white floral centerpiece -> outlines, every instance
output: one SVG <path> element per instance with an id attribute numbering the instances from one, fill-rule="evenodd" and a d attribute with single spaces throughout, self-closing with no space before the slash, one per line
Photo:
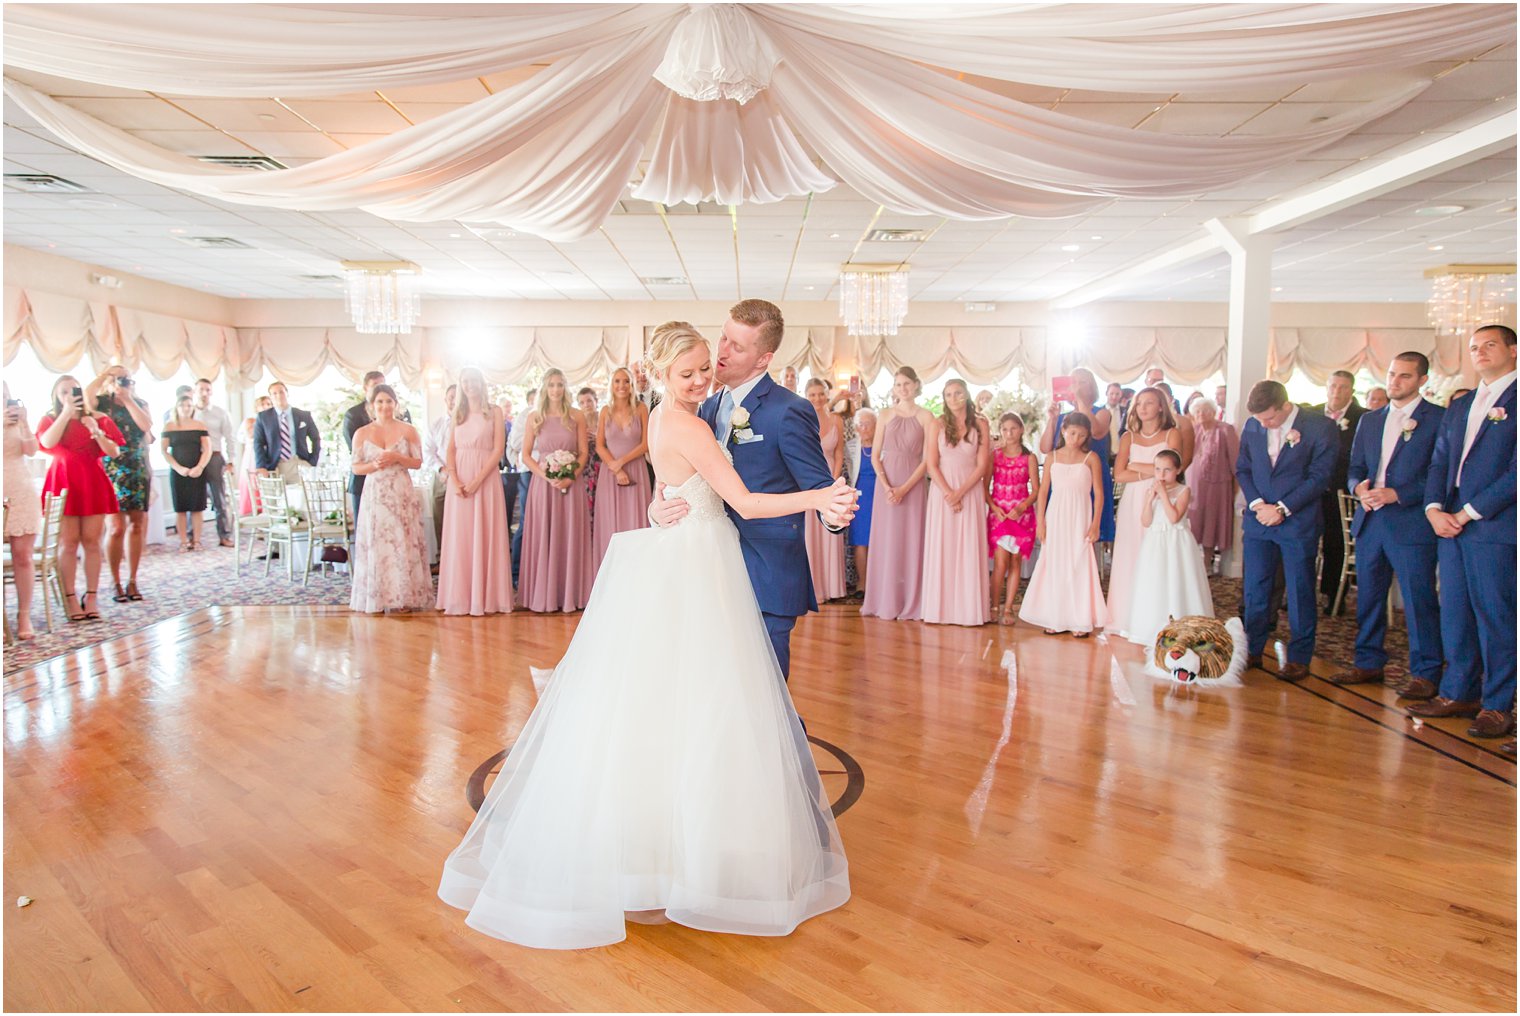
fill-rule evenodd
<path id="1" fill-rule="evenodd" d="M 1025 444 L 1033 449 L 1037 446 L 1039 435 L 1044 426 L 1049 403 L 1049 394 L 1030 388 L 1016 381 L 1010 387 L 994 389 L 994 395 L 985 412 L 995 439 L 997 434 L 999 418 L 1006 412 L 1015 412 L 1023 419 L 1025 427 Z"/>

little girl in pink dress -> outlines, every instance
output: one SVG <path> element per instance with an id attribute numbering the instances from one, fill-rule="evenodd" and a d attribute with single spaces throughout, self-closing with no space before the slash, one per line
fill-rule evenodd
<path id="1" fill-rule="evenodd" d="M 1013 624 L 1013 603 L 1020 586 L 1022 561 L 1033 553 L 1036 525 L 1035 497 L 1039 487 L 1039 460 L 1024 446 L 1024 422 L 1018 414 L 1009 411 L 998 420 L 1001 445 L 995 452 L 988 496 L 988 529 L 989 555 L 993 561 L 992 587 L 994 599 L 1001 598 L 1003 604 L 999 619 L 1001 625 Z"/>

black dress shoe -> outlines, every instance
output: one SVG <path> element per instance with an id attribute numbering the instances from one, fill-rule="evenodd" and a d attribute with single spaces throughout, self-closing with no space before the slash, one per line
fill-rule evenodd
<path id="1" fill-rule="evenodd" d="M 1263 664 L 1263 658 L 1258 655 L 1256 656 L 1248 656 L 1246 663 L 1247 669 L 1261 669 Z"/>

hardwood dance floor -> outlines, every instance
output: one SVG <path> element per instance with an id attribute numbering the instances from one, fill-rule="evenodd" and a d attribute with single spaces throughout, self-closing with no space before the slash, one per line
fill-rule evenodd
<path id="1" fill-rule="evenodd" d="M 1138 648 L 1047 637 L 1027 627 L 966 629 L 864 620 L 850 607 L 832 607 L 798 625 L 792 691 L 812 734 L 852 755 L 864 771 L 864 794 L 838 820 L 851 864 L 852 901 L 784 939 L 755 939 L 633 924 L 623 945 L 573 954 L 531 951 L 478 935 L 434 895 L 442 861 L 471 819 L 464 792 L 469 775 L 513 738 L 536 701 L 527 665 L 551 666 L 572 634 L 576 616 L 370 618 L 334 608 L 210 608 L 9 676 L 5 693 L 4 1003 L 8 1010 L 1205 1009 L 1516 1009 L 1516 767 L 1446 723 L 1414 728 L 1391 708 L 1391 693 L 1336 689 L 1314 678 L 1294 687 L 1253 671 L 1242 690 L 1172 688 L 1141 675 Z M 820 768 L 841 769 L 820 749 Z"/>

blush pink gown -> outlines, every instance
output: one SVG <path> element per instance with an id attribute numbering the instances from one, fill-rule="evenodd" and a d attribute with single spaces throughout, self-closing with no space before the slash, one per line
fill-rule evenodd
<path id="1" fill-rule="evenodd" d="M 978 626 L 989 623 L 989 576 L 985 551 L 987 543 L 987 513 L 983 483 L 978 481 L 962 499 L 960 512 L 953 511 L 944 499 L 944 491 L 931 482 L 927 498 L 922 595 L 922 620 L 932 623 Z M 962 487 L 976 470 L 980 435 L 976 432 L 952 447 L 941 430 L 938 437 L 941 473 L 948 485 Z"/>
<path id="2" fill-rule="evenodd" d="M 815 595 L 819 604 L 846 595 L 843 533 L 834 534 L 825 529 L 816 512 L 805 512 L 804 535 Z M 840 431 L 832 429 L 820 439 L 826 462 L 830 461 L 840 439 Z"/>
<path id="3" fill-rule="evenodd" d="M 1104 624 L 1107 614 L 1093 544 L 1085 540 L 1093 518 L 1091 470 L 1085 461 L 1072 464 L 1059 463 L 1052 458 L 1046 461 L 1052 485 L 1046 512 L 1046 534 L 1018 616 L 1027 623 L 1053 631 L 1090 632 Z"/>
<path id="4" fill-rule="evenodd" d="M 641 456 L 625 464 L 624 472 L 632 482 L 625 486 L 618 486 L 614 472 L 603 462 L 596 481 L 595 510 L 593 521 L 595 552 L 594 567 L 600 567 L 613 536 L 617 533 L 649 527 L 647 513 L 652 497 L 647 457 Z M 614 458 L 621 458 L 643 441 L 643 423 L 636 412 L 626 428 L 619 426 L 610 414 L 610 408 L 606 410 L 605 441 Z"/>
<path id="5" fill-rule="evenodd" d="M 901 620 L 920 620 L 927 482 L 922 480 L 895 505 L 890 502 L 887 472 L 900 484 L 918 467 L 923 455 L 924 430 L 917 420 L 892 413 L 876 440 L 877 477 L 870 535 L 870 556 L 862 615 Z"/>
<path id="6" fill-rule="evenodd" d="M 519 603 L 535 612 L 581 611 L 589 600 L 595 576 L 591 530 L 584 474 L 579 474 L 564 493 L 536 476 L 530 485 L 522 526 L 521 559 L 519 566 Z M 555 450 L 575 451 L 575 431 L 558 417 L 546 417 L 538 428 L 533 451 L 534 458 L 541 463 Z"/>
<path id="7" fill-rule="evenodd" d="M 477 615 L 511 611 L 513 603 L 509 528 L 499 482 L 491 477 L 469 497 L 459 497 L 452 480 L 447 487 L 439 568 L 437 606 L 444 614 Z M 459 477 L 472 480 L 492 459 L 495 433 L 489 416 L 474 414 L 454 428 L 455 462 Z"/>

